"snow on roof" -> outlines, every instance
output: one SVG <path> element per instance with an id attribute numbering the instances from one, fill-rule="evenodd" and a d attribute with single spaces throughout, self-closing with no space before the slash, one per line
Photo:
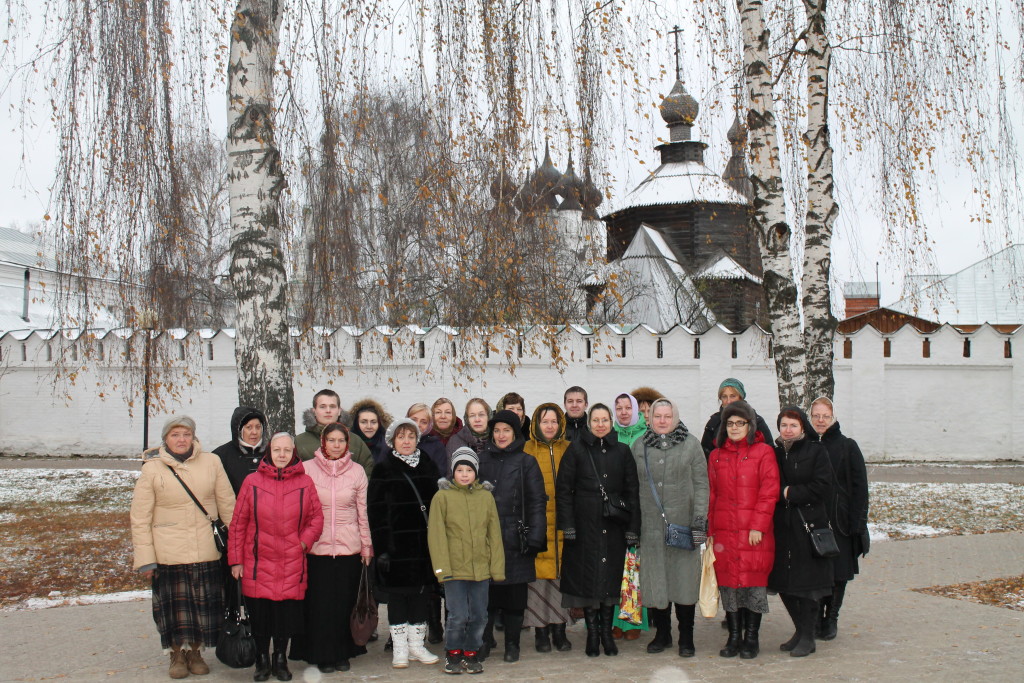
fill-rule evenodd
<path id="1" fill-rule="evenodd" d="M 719 250 L 719 254 L 715 255 L 704 264 L 693 277 L 697 279 L 745 279 L 760 285 L 763 280 L 752 273 L 723 251 Z"/>
<path id="2" fill-rule="evenodd" d="M 725 180 L 702 163 L 695 161 L 663 163 L 653 173 L 619 201 L 615 202 L 605 218 L 629 208 L 649 206 L 694 203 L 707 203 L 749 205 L 748 200 L 728 184 Z"/>
<path id="3" fill-rule="evenodd" d="M 34 234 L 27 234 L 15 229 L 0 227 L 0 261 L 5 261 L 16 265 L 54 270 L 56 266 L 54 259 L 47 255 L 40 256 L 42 247 Z"/>
<path id="4" fill-rule="evenodd" d="M 954 274 L 945 277 L 888 306 L 893 310 L 952 325 L 975 324 L 1019 324 L 1024 322 L 1024 244 L 1014 244 Z"/>
<path id="5" fill-rule="evenodd" d="M 679 323 L 701 331 L 715 320 L 691 279 L 659 231 L 646 224 L 641 224 L 622 257 L 608 266 L 620 274 L 620 293 L 625 301 L 621 318 L 643 324 L 656 331 L 666 331 Z"/>

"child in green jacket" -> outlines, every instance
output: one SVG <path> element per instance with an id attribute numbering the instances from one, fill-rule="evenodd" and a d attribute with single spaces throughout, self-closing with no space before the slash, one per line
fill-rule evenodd
<path id="1" fill-rule="evenodd" d="M 439 480 L 439 492 L 432 498 L 428 527 L 429 549 L 437 580 L 444 584 L 448 615 L 445 634 L 446 658 L 444 672 L 449 674 L 482 673 L 483 668 L 476 654 L 482 646 L 483 633 L 487 619 L 488 596 L 490 581 L 503 581 L 505 577 L 504 553 L 499 519 L 490 484 L 476 482 L 479 462 L 475 452 L 467 447 L 460 447 L 452 455 L 452 478 Z"/>

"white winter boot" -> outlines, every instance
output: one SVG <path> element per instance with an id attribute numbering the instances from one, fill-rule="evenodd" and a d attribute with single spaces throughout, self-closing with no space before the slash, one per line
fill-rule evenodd
<path id="1" fill-rule="evenodd" d="M 404 623 L 390 626 L 390 632 L 393 644 L 392 652 L 393 658 L 392 664 L 393 668 L 407 668 L 409 663 L 409 625 Z"/>
<path id="2" fill-rule="evenodd" d="M 424 642 L 428 627 L 426 623 L 419 624 L 410 624 L 408 634 L 408 657 L 424 664 L 435 664 L 439 661 L 439 657 L 433 654 L 426 649 Z"/>

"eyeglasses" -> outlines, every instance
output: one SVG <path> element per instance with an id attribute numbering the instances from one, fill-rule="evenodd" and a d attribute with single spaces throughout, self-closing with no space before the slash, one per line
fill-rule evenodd
<path id="1" fill-rule="evenodd" d="M 736 421 L 726 421 L 726 428 L 739 428 L 746 427 L 749 423 L 749 421 L 741 420 Z"/>

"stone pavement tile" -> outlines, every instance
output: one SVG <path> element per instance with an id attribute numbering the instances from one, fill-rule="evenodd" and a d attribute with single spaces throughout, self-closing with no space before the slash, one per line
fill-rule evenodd
<path id="1" fill-rule="evenodd" d="M 464 683 L 490 680 L 515 681 L 677 683 L 692 681 L 965 681 L 1024 681 L 1024 613 L 917 593 L 909 588 L 1018 574 L 1024 569 L 1024 532 L 879 543 L 862 563 L 862 574 L 850 585 L 837 640 L 819 644 L 815 655 L 799 660 L 779 651 L 777 646 L 792 634 L 792 626 L 777 597 L 771 599 L 771 613 L 763 619 L 760 656 L 756 660 L 722 659 L 716 654 L 726 639 L 719 619 L 698 619 L 695 634 L 698 656 L 685 661 L 672 651 L 650 656 L 644 651 L 649 636 L 620 645 L 619 657 L 586 658 L 582 651 L 584 635 L 581 623 L 570 630 L 574 651 L 541 655 L 532 650 L 532 633 L 522 633 L 523 659 L 513 666 L 500 661 L 501 647 L 485 665 L 485 673 Z M 0 640 L 4 645 L 0 680 L 166 681 L 167 658 L 161 653 L 148 602 L 0 613 Z M 390 656 L 382 651 L 383 640 L 370 645 L 370 654 L 354 659 L 352 672 L 322 675 L 314 668 L 291 667 L 297 681 L 360 681 L 399 682 L 452 680 L 436 666 L 413 665 L 399 672 L 390 668 Z M 251 670 L 229 670 L 210 654 L 211 674 L 200 681 L 251 681 Z M 431 645 L 431 650 L 441 655 L 441 647 Z"/>

